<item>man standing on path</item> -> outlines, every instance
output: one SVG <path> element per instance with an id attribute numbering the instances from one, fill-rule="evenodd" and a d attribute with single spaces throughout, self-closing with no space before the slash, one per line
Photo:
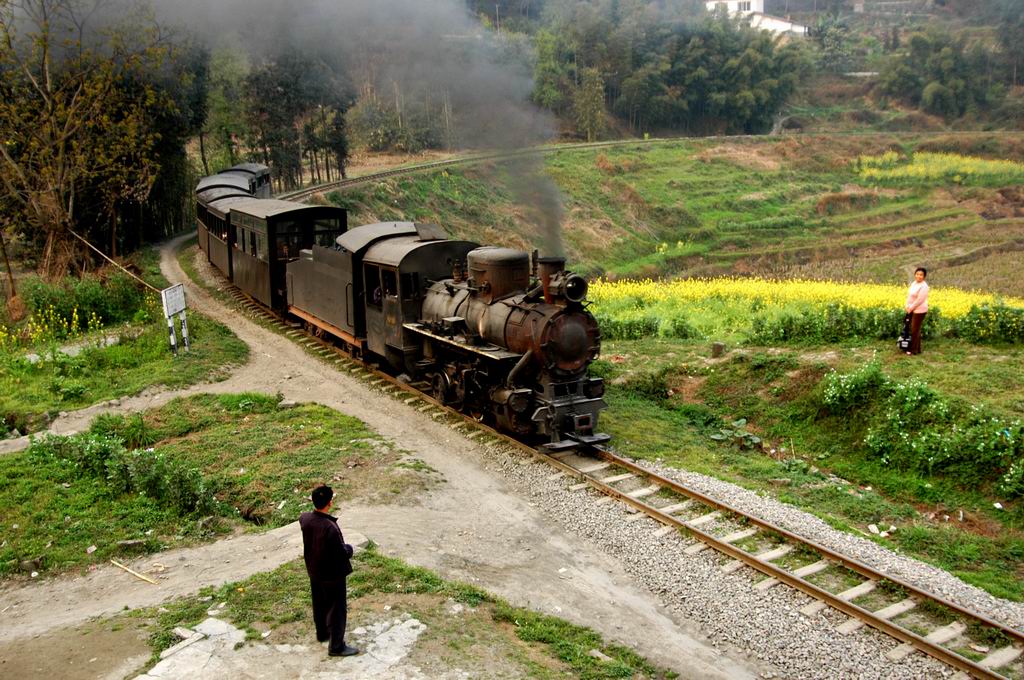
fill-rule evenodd
<path id="1" fill-rule="evenodd" d="M 328 656 L 349 656 L 358 654 L 359 650 L 345 644 L 344 639 L 347 619 L 346 578 L 352 571 L 350 559 L 353 554 L 352 546 L 344 543 L 344 539 L 336 518 L 329 514 L 333 500 L 333 490 L 327 486 L 320 486 L 313 490 L 311 498 L 316 511 L 302 513 L 299 520 L 303 536 L 305 562 L 311 585 L 313 615 L 318 642 L 329 641 Z"/>

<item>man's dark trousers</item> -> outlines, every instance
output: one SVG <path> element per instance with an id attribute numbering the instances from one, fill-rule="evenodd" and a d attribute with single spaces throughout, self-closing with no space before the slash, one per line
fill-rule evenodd
<path id="1" fill-rule="evenodd" d="M 347 622 L 346 580 L 334 583 L 323 583 L 311 582 L 311 587 L 314 622 L 318 641 L 324 641 L 329 640 L 329 651 L 341 651 L 345 646 L 344 638 Z"/>
<path id="2" fill-rule="evenodd" d="M 344 639 L 347 620 L 346 587 L 346 578 L 352 571 L 350 559 L 353 553 L 352 547 L 344 543 L 344 538 L 335 518 L 323 512 L 316 511 L 303 513 L 300 517 L 304 546 L 304 558 L 310 580 L 314 620 L 318 641 L 330 640 L 329 653 L 339 654 L 345 647 Z"/>

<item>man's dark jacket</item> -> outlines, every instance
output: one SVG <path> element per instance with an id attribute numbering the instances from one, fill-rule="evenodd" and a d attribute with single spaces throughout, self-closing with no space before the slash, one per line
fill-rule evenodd
<path id="1" fill-rule="evenodd" d="M 346 544 L 336 518 L 325 513 L 314 511 L 302 513 L 299 520 L 303 535 L 305 563 L 310 580 L 314 582 L 327 583 L 342 582 L 352 571 L 350 559 L 353 553 L 353 547 Z"/>

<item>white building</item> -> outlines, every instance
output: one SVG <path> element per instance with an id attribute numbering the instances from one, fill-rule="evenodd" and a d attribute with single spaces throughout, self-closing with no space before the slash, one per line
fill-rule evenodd
<path id="1" fill-rule="evenodd" d="M 707 0 L 706 5 L 708 11 L 714 11 L 721 8 L 727 9 L 730 14 L 737 14 L 764 13 L 764 0 Z"/>
<path id="2" fill-rule="evenodd" d="M 724 9 L 731 15 L 740 15 L 749 19 L 750 25 L 755 28 L 771 31 L 776 34 L 780 34 L 806 36 L 809 32 L 809 28 L 783 18 L 770 15 L 764 13 L 764 0 L 707 0 L 705 4 L 708 11 L 712 12 Z"/>

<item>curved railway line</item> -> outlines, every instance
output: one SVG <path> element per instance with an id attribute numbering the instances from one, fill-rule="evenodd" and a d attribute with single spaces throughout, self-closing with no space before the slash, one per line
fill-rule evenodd
<path id="1" fill-rule="evenodd" d="M 886 654 L 894 663 L 919 650 L 960 671 L 956 677 L 998 679 L 1012 677 L 1000 673 L 1024 655 L 1024 633 L 871 566 L 652 471 L 602 446 L 554 453 L 525 444 L 440 403 L 422 390 L 425 385 L 407 384 L 374 366 L 359 360 L 320 336 L 284 321 L 229 283 L 226 291 L 249 313 L 266 321 L 344 371 L 437 418 L 447 417 L 454 428 L 471 438 L 485 436 L 522 451 L 555 468 L 552 477 L 569 480 L 569 493 L 592 489 L 605 496 L 598 503 L 619 502 L 627 506 L 638 521 L 648 517 L 662 525 L 654 536 L 676 535 L 695 540 L 684 552 L 692 555 L 710 547 L 730 558 L 721 568 L 726 574 L 748 566 L 766 577 L 751 587 L 762 591 L 785 583 L 815 599 L 800 612 L 811 618 L 829 606 L 851 617 L 837 628 L 846 635 L 868 624 L 903 643 Z M 478 155 L 414 165 L 318 185 L 279 195 L 293 201 L 326 191 L 437 168 L 567 150 L 675 142 L 679 139 L 656 139 L 533 148 L 515 152 Z M 923 632 L 920 620 L 901 623 L 900 618 L 922 608 L 946 623 Z M 969 634 L 983 632 L 987 640 L 1000 640 L 990 651 L 977 646 L 969 652 Z M 846 582 L 846 586 L 836 592 L 825 585 Z M 870 595 L 871 605 L 856 601 Z"/>
<path id="2" fill-rule="evenodd" d="M 636 519 L 652 518 L 663 526 L 654 533 L 657 538 L 673 533 L 697 541 L 684 550 L 689 555 L 710 547 L 732 559 L 721 567 L 726 574 L 746 566 L 765 574 L 765 579 L 752 586 L 759 591 L 785 584 L 803 592 L 816 600 L 800 611 L 807 616 L 816 616 L 828 605 L 851 617 L 837 629 L 848 634 L 867 624 L 904 643 L 887 654 L 892 661 L 898 661 L 919 650 L 961 671 L 961 678 L 1005 679 L 998 669 L 1008 667 L 1024 653 L 1024 633 L 872 567 L 654 472 L 602 446 L 552 454 L 519 441 L 440 403 L 422 390 L 428 385 L 407 384 L 370 364 L 360 361 L 327 340 L 287 323 L 231 285 L 226 290 L 250 315 L 260 318 L 342 370 L 436 418 L 447 417 L 454 428 L 470 438 L 487 437 L 524 452 L 556 469 L 553 475 L 571 482 L 569 493 L 591 488 L 604 496 L 598 503 L 619 501 L 634 510 Z M 971 628 L 979 626 L 995 633 L 1006 642 L 976 661 L 954 649 L 956 641 Z M 923 635 L 898 622 L 899 617 L 927 603 L 942 608 L 950 622 Z M 835 593 L 816 581 L 830 574 L 837 576 L 854 574 L 861 582 Z M 881 593 L 888 602 L 871 610 L 856 603 L 857 598 Z M 775 563 L 789 555 L 801 555 L 802 566 L 791 568 Z"/>
<path id="3" fill-rule="evenodd" d="M 798 139 L 800 135 L 721 135 L 717 136 L 656 138 L 534 146 L 518 150 L 475 154 L 405 166 L 359 176 L 317 184 L 277 194 L 276 198 L 284 200 L 300 200 L 328 191 L 378 181 L 392 177 L 461 165 L 468 165 L 482 162 L 506 160 L 521 157 L 536 156 L 559 152 L 625 146 L 650 146 L 688 141 L 734 141 Z M 964 137 L 1003 134 L 1024 134 L 1019 131 L 950 131 L 910 133 L 915 137 Z M 885 133 L 852 131 L 823 134 L 807 133 L 805 137 L 862 137 L 889 134 L 895 137 L 905 133 Z"/>

